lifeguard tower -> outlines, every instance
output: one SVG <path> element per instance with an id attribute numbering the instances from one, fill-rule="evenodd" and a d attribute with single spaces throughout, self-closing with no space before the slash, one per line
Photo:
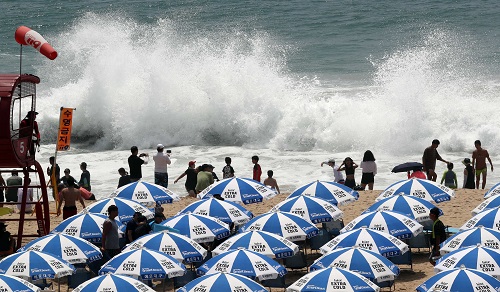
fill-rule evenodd
<path id="1" fill-rule="evenodd" d="M 26 122 L 21 127 L 21 122 L 25 117 L 29 111 L 35 111 L 36 107 L 36 85 L 41 81 L 37 76 L 26 74 L 0 74 L 0 173 L 10 173 L 14 170 L 24 174 L 23 194 L 19 219 L 2 218 L 3 221 L 19 221 L 17 237 L 17 248 L 21 247 L 23 237 L 36 237 L 44 235 L 50 230 L 50 219 L 49 206 L 46 183 L 43 170 L 40 164 L 36 161 L 33 148 L 35 146 L 33 134 L 34 123 L 33 119 L 26 127 Z M 41 198 L 39 202 L 27 202 L 28 179 L 31 173 L 35 173 L 38 178 L 39 185 L 31 184 L 28 188 L 39 189 L 41 194 Z M 38 234 L 24 234 L 24 225 L 26 221 L 37 221 L 38 230 Z M 27 204 L 33 204 L 36 211 L 36 218 L 25 213 Z M 3 203 L 13 205 L 19 203 Z M 7 186 L 6 191 L 11 187 Z"/>

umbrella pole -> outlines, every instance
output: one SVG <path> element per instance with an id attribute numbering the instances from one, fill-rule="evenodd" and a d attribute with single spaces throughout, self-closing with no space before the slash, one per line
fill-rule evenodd
<path id="1" fill-rule="evenodd" d="M 60 292 L 60 277 L 58 277 L 58 292 Z"/>

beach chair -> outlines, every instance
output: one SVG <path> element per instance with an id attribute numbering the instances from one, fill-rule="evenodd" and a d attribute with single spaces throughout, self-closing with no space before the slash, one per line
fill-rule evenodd
<path id="1" fill-rule="evenodd" d="M 413 270 L 412 255 L 411 248 L 410 250 L 402 255 L 401 255 L 394 257 L 389 257 L 388 259 L 395 264 L 399 266 L 402 265 L 409 265 L 411 270 Z"/>
<path id="2" fill-rule="evenodd" d="M 329 242 L 332 238 L 331 234 L 325 229 L 319 229 L 318 235 L 315 236 L 309 239 L 309 245 L 311 250 L 315 250 L 317 251 L 324 245 Z"/>
<path id="3" fill-rule="evenodd" d="M 283 259 L 284 266 L 288 269 L 294 270 L 298 270 L 305 269 L 307 272 L 307 260 L 306 256 L 303 251 L 299 251 L 298 253 L 293 256 L 289 257 Z"/>
<path id="4" fill-rule="evenodd" d="M 178 277 L 174 277 L 173 280 L 174 289 L 176 289 L 180 288 L 184 286 L 188 283 L 196 278 L 197 276 L 195 271 L 187 270 L 185 274 L 182 276 Z"/>
<path id="5" fill-rule="evenodd" d="M 342 228 L 344 228 L 344 223 L 342 219 L 337 219 L 339 220 L 334 220 L 327 222 L 323 223 L 323 229 L 326 229 L 331 236 L 335 237 L 339 235 Z"/>
<path id="6" fill-rule="evenodd" d="M 388 288 L 388 291 L 396 291 L 395 286 L 395 282 L 394 280 L 384 281 L 378 282 L 380 281 L 375 280 L 372 282 L 381 288 L 381 290 L 387 290 L 384 288 Z"/>
<path id="7" fill-rule="evenodd" d="M 421 248 L 427 250 L 425 251 L 430 252 L 431 247 L 430 242 L 430 234 L 424 231 L 415 237 L 413 237 L 409 240 L 408 244 L 410 248 L 417 248 L 419 253 Z"/>
<path id="8" fill-rule="evenodd" d="M 281 277 L 279 276 L 275 279 L 262 280 L 261 283 L 262 286 L 270 288 L 283 288 L 284 292 L 286 288 L 285 277 L 287 275 L 285 275 Z"/>

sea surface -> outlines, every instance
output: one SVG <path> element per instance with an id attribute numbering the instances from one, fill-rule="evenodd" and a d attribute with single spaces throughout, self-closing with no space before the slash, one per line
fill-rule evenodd
<path id="1" fill-rule="evenodd" d="M 438 150 L 445 159 L 454 162 L 461 186 L 463 178 L 463 158 L 470 156 L 477 138 L 491 154 L 494 165 L 500 165 L 500 29 L 498 25 L 499 1 L 148 1 L 41 1 L 0 1 L 0 73 L 32 73 L 42 78 L 37 90 L 38 119 L 42 134 L 42 146 L 38 156 L 44 167 L 48 166 L 48 157 L 54 154 L 60 106 L 76 108 L 71 150 L 57 153 L 60 168 L 70 168 L 74 177 L 79 177 L 79 162 L 87 161 L 96 197 L 107 197 L 117 185 L 119 167 L 126 167 L 131 145 L 137 145 L 141 151 L 154 155 L 156 144 L 162 143 L 172 150 L 173 163 L 169 171 L 172 189 L 184 195 L 182 182 L 173 186 L 173 180 L 184 171 L 189 160 L 213 164 L 220 175 L 226 155 L 232 157 L 237 176 L 251 177 L 251 155 L 259 155 L 264 172 L 272 168 L 283 191 L 290 191 L 307 182 L 332 179 L 333 175 L 329 167 L 320 167 L 320 163 L 330 158 L 340 161 L 349 156 L 359 163 L 366 149 L 372 150 L 380 167 L 374 187 L 381 190 L 406 175 L 390 173 L 393 166 L 408 161 L 420 161 L 424 149 L 436 138 L 442 142 Z M 22 24 L 41 33 L 59 53 L 58 58 L 51 62 L 31 47 L 23 47 L 20 67 L 20 47 L 14 40 L 14 32 Z M 487 188 L 500 181 L 500 169 L 489 172 Z M 152 181 L 154 162 L 143 168 L 145 180 Z M 446 164 L 438 162 L 437 173 L 442 174 Z"/>

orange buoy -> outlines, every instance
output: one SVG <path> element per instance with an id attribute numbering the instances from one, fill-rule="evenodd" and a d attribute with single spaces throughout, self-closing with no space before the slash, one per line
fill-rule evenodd
<path id="1" fill-rule="evenodd" d="M 24 45 L 30 45 L 36 49 L 42 54 L 51 60 L 54 60 L 58 54 L 52 46 L 37 32 L 28 27 L 24 26 L 20 26 L 15 33 L 15 39 L 19 44 Z"/>

